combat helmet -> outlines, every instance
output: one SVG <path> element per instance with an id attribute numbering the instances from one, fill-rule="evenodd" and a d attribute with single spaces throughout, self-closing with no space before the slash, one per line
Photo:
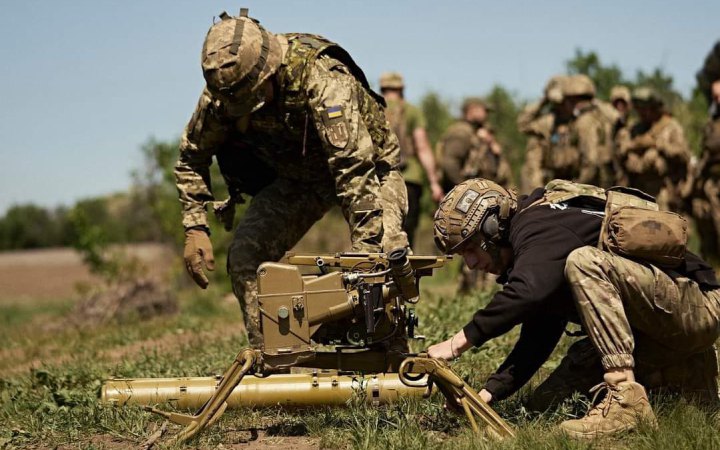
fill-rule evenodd
<path id="1" fill-rule="evenodd" d="M 577 75 L 572 75 L 566 78 L 562 84 L 563 93 L 565 97 L 594 97 L 596 92 L 595 86 L 592 80 L 587 75 L 581 74 L 575 74 Z"/>
<path id="2" fill-rule="evenodd" d="M 638 106 L 645 105 L 658 107 L 662 107 L 664 105 L 664 101 L 661 95 L 654 89 L 650 87 L 638 87 L 633 91 L 632 96 L 632 100 L 634 104 Z"/>
<path id="3" fill-rule="evenodd" d="M 565 75 L 556 75 L 549 79 L 544 88 L 544 96 L 549 102 L 557 104 L 562 103 L 563 99 L 563 84 L 568 77 Z"/>
<path id="4" fill-rule="evenodd" d="M 458 252 L 459 247 L 479 233 L 485 246 L 496 246 L 506 243 L 510 220 L 517 210 L 517 196 L 514 190 L 507 190 L 496 183 L 487 179 L 478 178 L 465 181 L 455 186 L 442 200 L 434 217 L 434 237 L 437 247 L 442 251 L 448 253 Z"/>
<path id="5" fill-rule="evenodd" d="M 240 116 L 258 109 L 264 104 L 264 92 L 260 87 L 280 66 L 283 53 L 279 42 L 275 35 L 267 31 L 255 20 L 248 17 L 248 9 L 242 8 L 239 17 L 233 17 L 224 12 L 219 16 L 221 20 L 213 24 L 206 36 L 201 55 L 201 64 L 207 87 L 211 94 L 225 103 L 229 113 Z"/>
<path id="6" fill-rule="evenodd" d="M 379 84 L 381 89 L 404 89 L 404 80 L 401 74 L 397 72 L 386 72 L 381 75 Z"/>
<path id="7" fill-rule="evenodd" d="M 620 85 L 616 85 L 618 86 L 613 86 L 610 92 L 610 102 L 613 103 L 617 101 L 623 101 L 628 104 L 629 104 L 631 100 L 631 96 L 630 91 L 626 86 Z"/>

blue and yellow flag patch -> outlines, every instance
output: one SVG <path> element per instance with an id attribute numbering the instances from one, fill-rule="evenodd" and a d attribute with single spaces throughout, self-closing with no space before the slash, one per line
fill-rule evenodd
<path id="1" fill-rule="evenodd" d="M 328 118 L 331 119 L 339 118 L 343 117 L 343 113 L 342 108 L 341 106 L 333 106 L 326 108 L 326 113 Z"/>

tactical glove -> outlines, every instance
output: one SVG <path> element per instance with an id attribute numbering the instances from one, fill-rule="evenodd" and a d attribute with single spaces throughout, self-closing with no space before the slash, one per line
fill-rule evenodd
<path id="1" fill-rule="evenodd" d="M 186 268 L 189 274 L 198 285 L 205 290 L 209 284 L 209 280 L 203 271 L 202 262 L 208 270 L 212 272 L 215 268 L 215 264 L 211 242 L 206 231 L 197 228 L 186 229 L 185 238 L 184 257 Z"/>

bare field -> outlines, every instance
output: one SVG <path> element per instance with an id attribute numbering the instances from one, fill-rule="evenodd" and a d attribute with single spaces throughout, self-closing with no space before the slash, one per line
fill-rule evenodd
<path id="1" fill-rule="evenodd" d="M 88 270 L 75 250 L 68 248 L 56 248 L 22 251 L 0 252 L 0 304 L 15 303 L 25 301 L 42 301 L 66 299 L 75 295 L 77 283 L 86 283 L 98 280 Z M 161 244 L 148 243 L 128 245 L 125 249 L 130 256 L 136 257 L 146 264 L 152 277 L 164 275 L 173 264 L 174 256 L 169 248 Z"/>

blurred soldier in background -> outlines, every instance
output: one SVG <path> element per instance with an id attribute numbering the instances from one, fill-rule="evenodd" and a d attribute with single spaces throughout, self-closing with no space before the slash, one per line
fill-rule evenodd
<path id="1" fill-rule="evenodd" d="M 491 179 L 501 185 L 508 185 L 512 183 L 512 172 L 500 146 L 487 123 L 488 114 L 492 111 L 483 99 L 476 97 L 469 97 L 464 100 L 462 106 L 462 119 L 458 120 L 447 129 L 438 142 L 438 155 L 442 173 L 442 187 L 447 192 L 463 180 L 480 176 Z"/>
<path id="2" fill-rule="evenodd" d="M 487 123 L 488 114 L 492 110 L 482 98 L 470 97 L 465 99 L 462 105 L 462 118 L 451 125 L 445 132 L 438 143 L 438 156 L 442 170 L 442 187 L 447 192 L 456 185 L 468 179 L 479 177 L 490 179 L 502 186 L 509 188 L 513 183 L 512 171 L 508 161 L 503 154 L 502 148 L 495 138 Z M 483 276 L 474 271 L 468 269 L 467 265 L 463 263 L 458 289 L 459 293 L 466 293 L 476 288 L 485 289 L 494 284 L 494 276 Z"/>
<path id="3" fill-rule="evenodd" d="M 701 254 L 716 266 L 720 265 L 720 78 L 711 84 L 711 95 L 710 118 L 704 129 L 702 141 L 702 152 L 697 170 L 697 179 L 694 184 L 694 194 L 691 199 L 692 205 L 692 211 L 701 241 Z"/>
<path id="4" fill-rule="evenodd" d="M 611 186 L 614 181 L 612 131 L 617 114 L 608 105 L 595 100 L 595 86 L 590 78 L 581 74 L 577 75 L 553 77 L 546 86 L 546 95 L 539 105 L 528 108 L 519 116 L 518 123 L 519 129 L 529 135 L 525 166 L 523 170 L 525 186 L 522 191 L 528 191 L 531 183 L 535 185 L 543 184 L 552 179 L 559 178 L 603 186 Z M 550 104 L 551 114 L 540 114 L 543 104 Z"/>
<path id="5" fill-rule="evenodd" d="M 620 161 L 620 145 L 629 139 L 629 124 L 631 108 L 631 92 L 626 86 L 618 85 L 611 88 L 610 98 L 610 102 L 617 112 L 618 118 L 614 125 L 613 132 L 613 149 L 614 171 L 616 175 L 615 184 L 620 185 L 628 185 L 628 181 Z"/>
<path id="6" fill-rule="evenodd" d="M 555 121 L 555 111 L 563 101 L 562 83 L 567 77 L 563 75 L 558 75 L 551 78 L 545 86 L 543 96 L 541 100 L 528 104 L 518 116 L 517 121 L 518 129 L 527 136 L 525 161 L 521 170 L 521 192 L 527 193 L 546 182 L 544 170 L 544 156 L 549 150 L 551 138 Z"/>
<path id="7" fill-rule="evenodd" d="M 631 101 L 631 96 L 630 91 L 626 86 L 618 85 L 611 88 L 610 101 L 612 105 L 618 113 L 618 120 L 616 123 L 615 135 L 619 130 L 627 128 L 630 111 Z"/>
<path id="8" fill-rule="evenodd" d="M 562 117 L 570 116 L 569 122 L 570 134 L 570 147 L 578 147 L 575 151 L 579 156 L 579 171 L 575 181 L 605 187 L 613 186 L 615 180 L 613 164 L 613 128 L 618 119 L 618 114 L 610 104 L 595 98 L 595 86 L 593 82 L 587 75 L 577 74 L 568 77 L 564 85 L 563 94 Z"/>
<path id="9" fill-rule="evenodd" d="M 632 105 L 638 116 L 638 121 L 631 128 L 627 136 L 620 144 L 618 156 L 629 186 L 636 188 L 656 197 L 658 204 L 664 209 L 679 211 L 682 205 L 682 195 L 688 174 L 688 166 L 691 156 L 681 125 L 666 111 L 663 100 L 656 91 L 648 87 L 641 87 L 634 90 L 632 97 Z"/>
<path id="10" fill-rule="evenodd" d="M 200 59 L 206 84 L 196 109 L 182 136 L 175 172 L 183 213 L 186 236 L 184 257 L 187 270 L 199 287 L 206 288 L 209 282 L 203 269 L 214 270 L 214 261 L 205 207 L 210 203 L 227 229 L 232 228 L 235 204 L 244 202 L 242 193 L 254 196 L 236 228 L 228 254 L 228 267 L 234 292 L 240 303 L 251 345 L 255 347 L 262 343 L 259 321 L 256 270 L 261 262 L 278 260 L 299 241 L 306 231 L 334 205 L 340 205 L 351 232 L 352 252 L 377 252 L 407 246 L 407 239 L 401 228 L 407 205 L 405 186 L 399 171 L 399 146 L 383 112 L 384 99 L 371 90 L 363 73 L 347 52 L 336 44 L 316 35 L 304 34 L 271 34 L 242 10 L 239 18 L 223 13 L 207 34 Z M 227 202 L 214 202 L 210 181 L 210 168 L 215 156 L 231 195 Z"/>
<path id="11" fill-rule="evenodd" d="M 437 203 L 443 198 L 444 193 L 439 181 L 434 155 L 426 133 L 426 121 L 422 111 L 406 101 L 404 97 L 404 81 L 402 75 L 398 73 L 384 73 L 380 79 L 380 90 L 387 103 L 385 113 L 392 129 L 399 141 L 400 149 L 400 166 L 407 190 L 408 196 L 408 211 L 403 229 L 407 234 L 410 246 L 413 247 L 415 233 L 419 223 L 420 211 L 420 202 L 425 176 L 428 180 L 432 199 Z"/>

